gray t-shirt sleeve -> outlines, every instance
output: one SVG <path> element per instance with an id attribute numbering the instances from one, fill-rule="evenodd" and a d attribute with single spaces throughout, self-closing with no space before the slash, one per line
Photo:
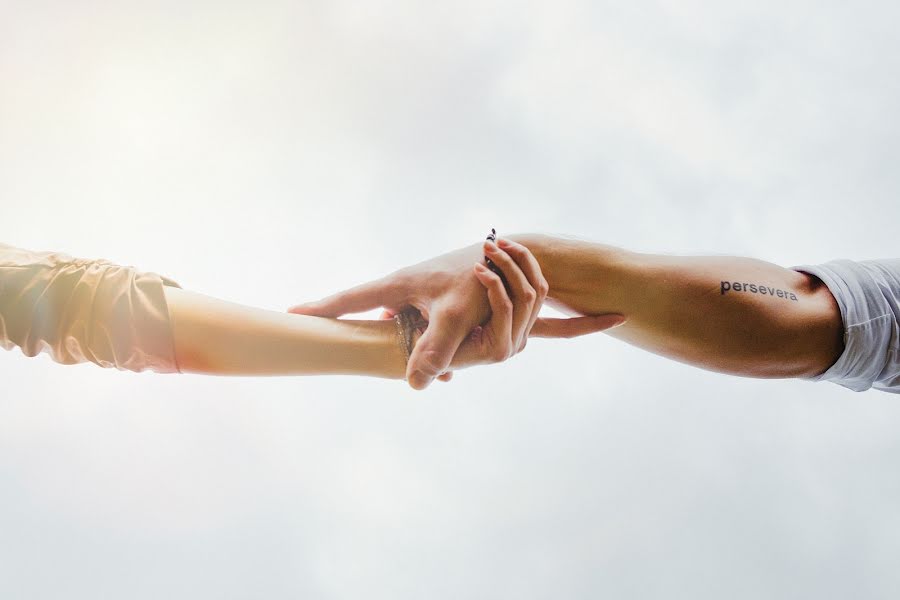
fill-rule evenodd
<path id="1" fill-rule="evenodd" d="M 818 265 L 792 266 L 793 270 L 810 273 L 823 281 L 837 301 L 843 320 L 845 349 L 839 358 L 825 373 L 809 379 L 816 381 L 831 381 L 855 391 L 864 391 L 871 388 L 900 394 L 900 305 L 900 258 L 863 261 L 837 260 Z"/>

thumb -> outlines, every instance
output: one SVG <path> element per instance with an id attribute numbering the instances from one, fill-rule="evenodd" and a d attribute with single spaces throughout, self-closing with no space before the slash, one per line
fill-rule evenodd
<path id="1" fill-rule="evenodd" d="M 438 376 L 447 370 L 453 357 L 460 345 L 467 336 L 467 329 L 457 324 L 443 312 L 433 312 L 430 316 L 429 322 L 425 331 L 416 343 L 409 360 L 407 368 L 407 378 L 411 387 L 418 390 L 425 389 Z"/>
<path id="2" fill-rule="evenodd" d="M 609 329 L 623 324 L 627 319 L 622 315 L 616 314 L 605 314 L 593 316 L 585 316 L 569 318 L 537 318 L 528 337 L 572 338 Z"/>
<path id="3" fill-rule="evenodd" d="M 288 313 L 325 317 L 337 317 L 346 314 L 364 312 L 374 308 L 396 304 L 396 300 L 401 294 L 401 290 L 386 279 L 380 279 L 354 287 L 327 297 L 321 300 L 297 305 L 288 309 Z"/>

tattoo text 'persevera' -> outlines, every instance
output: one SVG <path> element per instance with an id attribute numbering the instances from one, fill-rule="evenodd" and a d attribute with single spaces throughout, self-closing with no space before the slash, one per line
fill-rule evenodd
<path id="1" fill-rule="evenodd" d="M 756 294 L 769 295 L 794 301 L 799 301 L 795 293 L 786 290 L 750 283 L 721 281 L 721 295 L 725 295 L 728 292 L 750 292 Z"/>

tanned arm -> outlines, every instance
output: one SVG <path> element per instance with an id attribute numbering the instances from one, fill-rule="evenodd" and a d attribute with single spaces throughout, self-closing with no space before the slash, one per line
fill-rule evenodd
<path id="1" fill-rule="evenodd" d="M 712 371 L 752 377 L 779 378 L 815 376 L 827 370 L 843 352 L 843 327 L 839 307 L 827 287 L 816 277 L 756 259 L 733 257 L 686 257 L 636 253 L 606 245 L 537 234 L 510 235 L 511 239 L 529 248 L 537 259 L 549 285 L 547 304 L 569 314 L 586 315 L 617 313 L 627 316 L 626 324 L 610 330 L 609 334 L 648 351 Z"/>

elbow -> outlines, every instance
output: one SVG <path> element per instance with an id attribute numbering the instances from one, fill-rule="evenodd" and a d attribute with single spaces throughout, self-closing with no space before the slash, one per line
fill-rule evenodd
<path id="1" fill-rule="evenodd" d="M 799 360 L 797 377 L 815 377 L 827 371 L 840 357 L 844 350 L 844 324 L 839 305 L 828 287 L 818 278 L 810 274 L 802 273 L 805 279 L 801 300 L 808 305 L 802 317 L 795 326 L 796 330 L 795 337 L 799 346 L 796 354 Z"/>

